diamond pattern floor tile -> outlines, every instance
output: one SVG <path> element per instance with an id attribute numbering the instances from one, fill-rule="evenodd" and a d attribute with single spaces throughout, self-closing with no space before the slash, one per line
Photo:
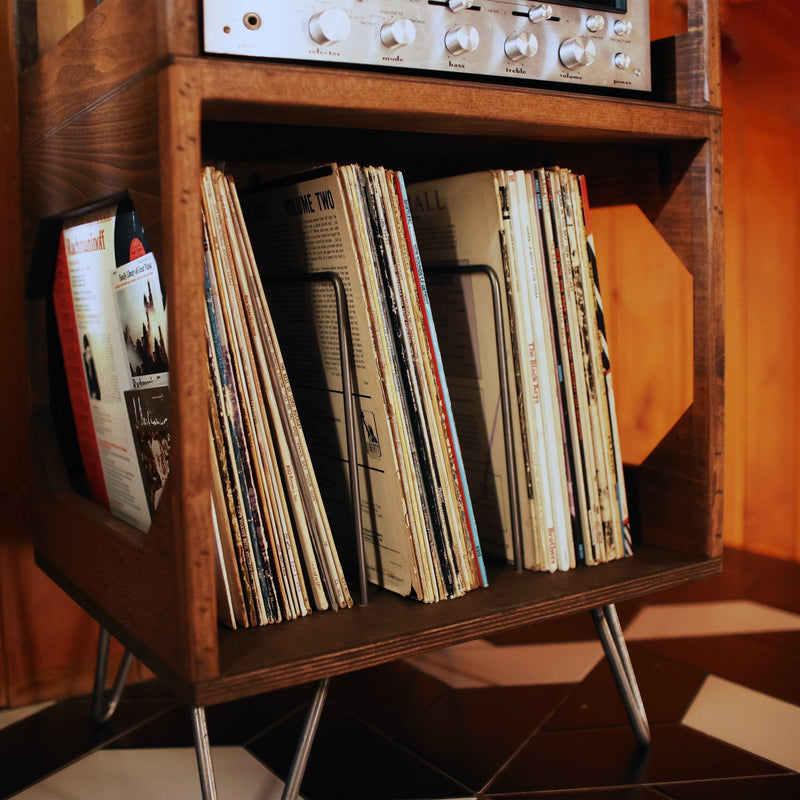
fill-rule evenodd
<path id="1" fill-rule="evenodd" d="M 800 707 L 710 675 L 704 683 L 683 719 L 683 724 L 800 773 Z"/>
<path id="2" fill-rule="evenodd" d="M 333 679 L 302 787 L 304 800 L 703 800 L 799 800 L 800 766 L 796 757 L 800 727 L 800 565 L 729 551 L 722 576 L 618 604 L 618 609 L 651 726 L 651 748 L 638 747 L 588 613 L 574 614 L 403 662 L 384 665 Z M 0 799 L 21 790 L 23 800 L 132 800 L 201 798 L 188 708 L 178 705 L 162 684 L 154 681 L 128 687 L 115 717 L 99 730 L 90 723 L 88 697 L 0 713 Z M 278 799 L 299 737 L 310 689 L 309 685 L 206 709 L 220 800 Z"/>
<path id="3" fill-rule="evenodd" d="M 697 636 L 712 636 L 771 631 L 800 630 L 800 615 L 745 600 L 730 600 L 715 602 L 652 605 L 645 607 L 630 624 L 625 626 L 624 633 L 627 642 L 645 639 L 682 638 Z"/>
<path id="4" fill-rule="evenodd" d="M 201 796 L 197 761 L 193 748 L 163 749 L 98 750 L 19 794 L 17 800 L 86 800 L 90 798 L 109 800 L 196 800 Z M 220 797 L 226 800 L 280 800 L 284 784 L 260 762 L 242 748 L 234 747 L 212 748 L 216 787 Z"/>

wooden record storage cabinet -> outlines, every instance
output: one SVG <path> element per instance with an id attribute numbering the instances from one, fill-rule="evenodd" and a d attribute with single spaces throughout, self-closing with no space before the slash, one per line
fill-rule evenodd
<path id="1" fill-rule="evenodd" d="M 41 568 L 190 705 L 205 706 L 359 669 L 568 613 L 608 604 L 716 574 L 721 570 L 724 316 L 718 3 L 689 0 L 689 31 L 655 47 L 656 99 L 623 99 L 482 82 L 203 56 L 197 0 L 106 0 L 20 78 L 23 209 L 28 254 L 42 223 L 127 191 L 141 215 L 168 293 L 173 446 L 171 471 L 164 499 L 146 536 L 121 522 L 70 488 L 56 434 L 52 337 L 46 334 L 45 301 L 30 291 L 28 331 L 34 454 L 33 503 L 36 559 Z M 210 511 L 199 172 L 205 159 L 277 173 L 332 160 L 382 164 L 404 170 L 408 181 L 476 168 L 560 163 L 587 174 L 593 206 L 637 203 L 680 257 L 693 279 L 693 403 L 645 461 L 632 470 L 628 485 L 636 522 L 634 558 L 552 576 L 491 568 L 489 588 L 430 607 L 377 590 L 369 605 L 325 613 L 267 628 L 231 631 L 217 624 L 213 531 Z M 32 257 L 29 286 L 41 286 L 53 265 Z"/>

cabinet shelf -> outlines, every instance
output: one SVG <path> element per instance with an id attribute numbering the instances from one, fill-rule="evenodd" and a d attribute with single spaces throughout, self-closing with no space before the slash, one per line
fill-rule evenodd
<path id="1" fill-rule="evenodd" d="M 188 681 L 155 654 L 137 649 L 146 662 L 168 683 L 176 695 L 191 705 L 207 706 L 373 666 L 608 604 L 620 602 L 719 574 L 722 558 L 703 558 L 645 545 L 638 547 L 634 558 L 605 565 L 549 575 L 489 566 L 490 588 L 444 603 L 424 605 L 375 589 L 368 604 L 340 612 L 316 613 L 296 622 L 243 630 L 219 629 L 219 675 L 205 680 Z M 75 586 L 65 586 L 68 590 L 114 632 L 118 626 Z M 61 572 L 42 561 L 43 568 L 57 580 L 64 580 Z M 125 632 L 116 632 L 125 641 Z"/>
<path id="2" fill-rule="evenodd" d="M 168 291 L 173 457 L 167 491 L 145 537 L 70 489 L 52 413 L 56 345 L 47 336 L 47 246 L 37 248 L 31 264 L 28 332 L 35 460 L 32 494 L 36 559 L 46 572 L 183 697 L 196 705 L 211 704 L 368 666 L 707 577 L 720 571 L 722 550 L 723 250 L 721 215 L 721 118 L 714 81 L 715 39 L 701 33 L 718 22 L 716 3 L 690 2 L 691 14 L 702 22 L 666 47 L 676 62 L 696 65 L 678 75 L 673 102 L 582 95 L 511 85 L 199 55 L 197 4 L 188 0 L 106 0 L 55 48 L 20 79 L 23 206 L 29 255 L 42 224 L 105 198 L 129 192 L 146 229 Z M 230 631 L 217 626 L 209 491 L 203 306 L 199 179 L 202 161 L 224 159 L 234 168 L 286 171 L 328 160 L 378 160 L 417 179 L 454 167 L 466 171 L 525 155 L 526 160 L 558 159 L 588 175 L 592 204 L 637 203 L 693 275 L 693 403 L 644 463 L 632 469 L 630 489 L 640 534 L 633 559 L 551 576 L 492 569 L 489 588 L 430 607 L 379 591 L 368 607 L 318 614 L 261 630 Z"/>
<path id="3" fill-rule="evenodd" d="M 192 71 L 198 81 L 207 119 L 288 121 L 312 125 L 324 124 L 351 127 L 354 119 L 367 128 L 496 137 L 589 142 L 681 138 L 707 138 L 709 125 L 719 112 L 641 100 L 559 93 L 524 86 L 379 73 L 361 70 L 246 62 L 220 58 L 210 59 L 181 59 L 178 64 Z M 292 100 L 303 95 L 302 107 Z"/>
<path id="4" fill-rule="evenodd" d="M 316 615 L 302 621 L 306 630 L 290 625 L 244 632 L 222 631 L 220 635 L 220 678 L 195 685 L 194 703 L 207 706 L 238 693 L 262 692 L 403 658 L 527 625 L 550 618 L 585 610 L 714 575 L 720 567 L 717 559 L 699 559 L 645 546 L 638 550 L 635 558 L 602 566 L 552 575 L 490 568 L 490 588 L 451 602 L 420 606 L 386 592 L 378 593 L 370 604 L 332 615 Z"/>

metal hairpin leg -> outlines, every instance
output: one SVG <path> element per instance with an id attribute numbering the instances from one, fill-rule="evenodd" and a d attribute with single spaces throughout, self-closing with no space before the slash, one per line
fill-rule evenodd
<path id="1" fill-rule="evenodd" d="M 317 683 L 316 690 L 308 709 L 303 730 L 297 747 L 292 765 L 285 784 L 282 800 L 295 800 L 298 796 L 300 787 L 323 707 L 326 698 L 329 685 L 329 678 L 324 678 Z"/>
<path id="2" fill-rule="evenodd" d="M 639 744 L 645 747 L 650 744 L 650 732 L 645 710 L 615 607 L 612 603 L 590 611 L 604 649 L 628 717 Z"/>
<path id="3" fill-rule="evenodd" d="M 208 735 L 205 708 L 200 706 L 192 708 L 192 721 L 195 743 L 195 747 L 203 800 L 217 800 L 217 793 Z"/>
<path id="4" fill-rule="evenodd" d="M 93 691 L 91 716 L 93 721 L 97 726 L 103 724 L 111 718 L 116 710 L 133 661 L 133 654 L 126 649 L 110 694 L 107 699 L 105 693 L 105 683 L 107 674 L 110 634 L 102 625 L 100 629 Z"/>
<path id="5" fill-rule="evenodd" d="M 314 739 L 329 686 L 329 678 L 319 680 L 307 713 L 302 733 L 296 749 L 294 759 L 282 793 L 282 800 L 296 800 Z M 217 800 L 217 792 L 208 734 L 206 716 L 204 707 L 195 707 L 191 710 L 197 760 L 203 800 Z"/>

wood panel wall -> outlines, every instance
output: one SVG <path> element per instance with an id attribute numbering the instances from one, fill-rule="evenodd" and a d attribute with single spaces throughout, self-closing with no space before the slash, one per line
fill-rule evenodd
<path id="1" fill-rule="evenodd" d="M 800 289 L 800 51 L 796 46 L 800 32 L 800 17 L 795 3 L 785 0 L 729 1 L 724 21 L 726 47 L 723 76 L 727 287 L 726 491 L 728 495 L 726 540 L 754 551 L 800 561 L 800 391 L 800 317 L 797 312 Z"/>
<path id="2" fill-rule="evenodd" d="M 726 249 L 726 360 L 725 543 L 781 558 L 800 560 L 800 345 L 800 318 L 796 310 L 800 296 L 800 143 L 800 51 L 796 46 L 800 32 L 800 16 L 791 0 L 722 0 L 723 53 L 722 82 Z M 669 27 L 680 23 L 680 1 L 650 4 L 654 28 L 669 34 Z"/>
<path id="3" fill-rule="evenodd" d="M 800 103 L 800 53 L 795 46 L 800 34 L 800 16 L 790 0 L 724 0 L 722 5 L 723 49 L 722 78 L 726 261 L 726 347 L 725 544 L 787 559 L 800 560 L 800 329 L 800 268 Z M 685 397 L 691 393 L 680 355 L 690 344 L 685 325 L 689 299 L 674 277 L 674 259 L 652 241 L 652 230 L 646 221 L 631 218 L 630 209 L 603 209 L 593 215 L 605 293 L 625 298 L 609 321 L 612 358 L 620 358 L 615 376 L 625 456 L 636 462 L 661 437 Z M 686 30 L 685 1 L 651 2 L 651 28 L 655 39 Z M 651 315 L 663 334 L 648 344 L 650 357 L 642 353 L 642 343 L 625 341 L 625 314 L 632 310 Z M 653 297 L 653 270 L 670 279 L 662 282 L 666 295 Z M 639 277 L 641 255 L 648 253 L 648 269 Z M 649 367 L 638 371 L 635 364 L 645 362 Z"/>
<path id="4" fill-rule="evenodd" d="M 21 254 L 19 235 L 12 235 L 14 228 L 19 229 L 19 179 L 16 159 L 12 156 L 17 148 L 16 48 L 14 44 L 12 19 L 9 5 L 4 3 L 0 9 L 0 155 L 0 217 L 0 240 L 5 242 L 4 254 L 0 258 L 0 278 L 7 287 L 9 296 L 20 298 Z M 7 527 L 5 523 L 0 528 L 0 707 L 9 703 L 6 650 L 6 631 L 8 623 L 2 588 L 6 585 L 6 550 L 11 544 L 7 541 L 20 526 L 18 520 Z M 10 388 L 6 382 L 0 397 L 0 441 L 6 454 L 11 444 L 18 443 L 13 434 L 15 424 L 22 414 L 24 398 L 15 380 Z M 0 461 L 0 501 L 4 504 L 10 500 L 19 511 L 19 504 L 12 498 L 19 483 L 12 478 L 10 459 L 3 457 Z M 20 342 L 19 328 L 12 328 L 13 322 L 21 323 L 21 303 L 20 312 L 8 314 L 5 307 L 0 315 L 0 336 L 7 342 Z M 23 375 L 19 370 L 24 368 L 23 347 L 12 347 L 11 352 L 11 363 L 7 365 L 11 375 Z"/>
<path id="5" fill-rule="evenodd" d="M 727 278 L 726 453 L 725 543 L 800 562 L 800 433 L 797 428 L 800 411 L 800 346 L 798 304 L 800 289 L 800 147 L 800 108 L 796 100 L 800 76 L 800 18 L 791 0 L 723 0 L 723 81 Z M 87 691 L 91 684 L 97 626 L 33 566 L 27 518 L 26 458 L 28 449 L 25 380 L 5 380 L 0 399 L 0 439 L 4 456 L 0 461 L 0 672 L 0 707 Z M 22 257 L 16 164 L 16 99 L 13 0 L 0 0 L 0 203 L 0 273 L 3 283 L 0 335 L 6 343 L 5 376 L 24 376 Z M 628 404 L 625 436 L 636 449 L 646 449 L 647 436 L 658 435 L 688 393 L 680 353 L 685 352 L 685 295 L 679 278 L 663 311 L 678 333 L 670 338 L 674 352 L 666 373 L 675 381 L 668 408 L 659 394 L 631 376 L 617 382 L 618 396 L 636 398 Z M 651 243 L 652 232 L 631 223 L 628 208 L 620 216 L 597 217 L 596 232 L 609 262 L 640 252 L 641 243 Z M 60 4 L 47 3 L 48 15 L 40 15 L 37 33 L 44 48 L 51 47 L 92 4 L 92 0 L 65 0 Z M 685 0 L 652 0 L 651 25 L 655 38 L 686 30 Z M 621 249 L 613 228 L 623 221 L 627 246 Z M 612 355 L 626 345 L 612 341 Z M 616 290 L 612 282 L 603 286 L 607 295 Z M 668 254 L 664 269 L 675 269 Z M 649 284 L 641 283 L 643 298 Z"/>

